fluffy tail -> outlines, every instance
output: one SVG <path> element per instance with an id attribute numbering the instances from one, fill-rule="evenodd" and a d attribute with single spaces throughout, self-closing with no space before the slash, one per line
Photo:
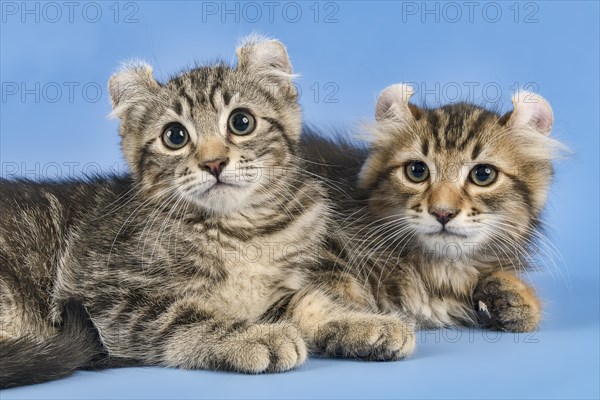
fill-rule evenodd
<path id="1" fill-rule="evenodd" d="M 62 329 L 59 333 L 51 337 L 40 339 L 26 337 L 0 341 L 0 388 L 12 387 L 54 380 L 72 374 L 76 369 L 90 367 L 93 361 L 104 354 L 102 345 L 85 309 L 80 305 L 71 302 L 64 308 Z"/>

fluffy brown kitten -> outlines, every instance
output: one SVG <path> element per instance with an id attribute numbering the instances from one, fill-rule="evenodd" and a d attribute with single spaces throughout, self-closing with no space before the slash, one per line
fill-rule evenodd
<path id="1" fill-rule="evenodd" d="M 238 50 L 238 66 L 220 64 L 192 69 L 164 83 L 156 82 L 148 65 L 130 65 L 112 77 L 109 84 L 114 113 L 119 119 L 123 151 L 132 175 L 63 182 L 0 181 L 0 306 L 0 387 L 52 379 L 92 364 L 100 353 L 121 363 L 232 370 L 252 373 L 286 371 L 304 362 L 308 349 L 347 356 L 381 359 L 398 359 L 411 352 L 415 336 L 397 319 L 372 313 L 361 305 L 344 305 L 320 287 L 332 258 L 323 245 L 330 218 L 329 209 L 321 183 L 303 173 L 295 153 L 301 127 L 301 114 L 291 77 L 292 69 L 284 45 L 274 40 L 250 40 Z"/>
<path id="2" fill-rule="evenodd" d="M 408 102 L 414 90 L 405 84 L 391 86 L 383 91 L 378 101 L 371 145 L 368 153 L 341 141 L 330 141 L 308 135 L 302 148 L 313 161 L 312 171 L 326 177 L 325 181 L 339 188 L 336 200 L 339 226 L 332 241 L 344 264 L 343 273 L 356 277 L 365 285 L 352 297 L 372 295 L 381 311 L 402 312 L 412 318 L 419 327 L 431 327 L 474 324 L 515 332 L 534 330 L 540 321 L 540 302 L 533 290 L 517 276 L 530 264 L 529 247 L 535 240 L 553 171 L 551 162 L 560 144 L 548 136 L 552 126 L 552 111 L 547 102 L 536 94 L 521 92 L 513 97 L 514 110 L 504 115 L 467 103 L 454 104 L 438 108 L 420 108 Z"/>

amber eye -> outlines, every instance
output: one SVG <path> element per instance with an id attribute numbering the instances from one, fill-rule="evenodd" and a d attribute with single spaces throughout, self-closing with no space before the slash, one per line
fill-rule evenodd
<path id="1" fill-rule="evenodd" d="M 470 176 L 471 181 L 477 185 L 482 186 L 487 186 L 492 184 L 496 179 L 498 174 L 496 168 L 490 165 L 486 164 L 479 164 L 474 167 L 471 171 Z"/>
<path id="2" fill-rule="evenodd" d="M 165 127 L 162 137 L 163 142 L 169 149 L 176 150 L 181 148 L 185 146 L 189 140 L 189 136 L 187 131 L 183 125 L 176 123 L 171 123 Z"/>
<path id="3" fill-rule="evenodd" d="M 241 136 L 247 135 L 254 131 L 255 127 L 255 119 L 253 115 L 247 110 L 241 109 L 236 109 L 231 113 L 229 117 L 228 124 L 229 129 L 232 133 L 236 135 Z"/>
<path id="4" fill-rule="evenodd" d="M 410 161 L 405 167 L 405 172 L 408 178 L 415 183 L 419 183 L 423 182 L 429 178 L 429 170 L 428 165 L 421 161 Z"/>

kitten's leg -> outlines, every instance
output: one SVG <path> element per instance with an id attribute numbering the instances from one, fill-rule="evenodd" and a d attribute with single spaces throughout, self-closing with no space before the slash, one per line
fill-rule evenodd
<path id="1" fill-rule="evenodd" d="M 536 329 L 540 321 L 541 315 L 541 304 L 533 289 L 528 286 L 511 272 L 498 271 L 485 276 L 480 279 L 475 289 L 473 298 L 475 306 L 482 318 L 482 323 L 493 328 L 513 332 L 527 332 Z"/>
<path id="2" fill-rule="evenodd" d="M 205 308 L 200 300 L 188 298 L 172 302 L 159 299 L 137 298 L 121 299 L 110 307 L 108 313 L 95 314 L 91 311 L 92 318 L 99 330 L 102 341 L 108 350 L 110 356 L 137 360 L 143 364 L 155 364 L 182 368 L 228 370 L 248 373 L 277 372 L 289 370 L 303 363 L 306 358 L 306 346 L 297 328 L 288 323 L 259 324 L 235 319 Z"/>
<path id="3" fill-rule="evenodd" d="M 414 328 L 397 316 L 377 314 L 374 301 L 369 300 L 369 295 L 356 280 L 339 275 L 339 279 L 306 288 L 293 297 L 286 314 L 300 329 L 307 341 L 310 350 L 332 356 L 339 356 L 372 360 L 394 360 L 403 358 L 411 354 L 415 346 L 415 337 Z"/>

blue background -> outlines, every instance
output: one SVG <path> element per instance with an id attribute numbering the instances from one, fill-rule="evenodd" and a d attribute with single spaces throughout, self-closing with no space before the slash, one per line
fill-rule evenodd
<path id="1" fill-rule="evenodd" d="M 278 38 L 286 44 L 296 71 L 301 74 L 299 84 L 306 121 L 317 126 L 357 130 L 361 122 L 371 119 L 377 95 L 385 86 L 406 80 L 417 84 L 416 102 L 433 105 L 462 98 L 509 110 L 511 94 L 517 86 L 539 91 L 552 104 L 556 119 L 553 133 L 571 148 L 573 153 L 559 164 L 547 211 L 548 233 L 558 250 L 545 251 L 553 257 L 542 258 L 542 272 L 529 276 L 545 300 L 545 318 L 540 331 L 529 335 L 498 334 L 476 330 L 444 330 L 419 333 L 417 353 L 408 360 L 388 364 L 312 358 L 298 370 L 278 375 L 249 376 L 214 372 L 143 368 L 78 373 L 65 380 L 0 392 L 1 399 L 36 398 L 227 398 L 599 398 L 599 259 L 598 255 L 599 207 L 599 8 L 597 2 L 476 2 L 472 15 L 464 2 L 447 3 L 429 2 L 277 2 L 272 16 L 266 3 L 185 2 L 77 2 L 72 14 L 62 2 L 50 4 L 2 1 L 1 36 L 1 98 L 0 154 L 3 176 L 64 177 L 103 170 L 124 170 L 118 146 L 117 121 L 105 118 L 110 111 L 105 82 L 123 59 L 142 58 L 154 65 L 156 78 L 165 79 L 196 61 L 233 60 L 237 39 L 255 31 Z"/>

